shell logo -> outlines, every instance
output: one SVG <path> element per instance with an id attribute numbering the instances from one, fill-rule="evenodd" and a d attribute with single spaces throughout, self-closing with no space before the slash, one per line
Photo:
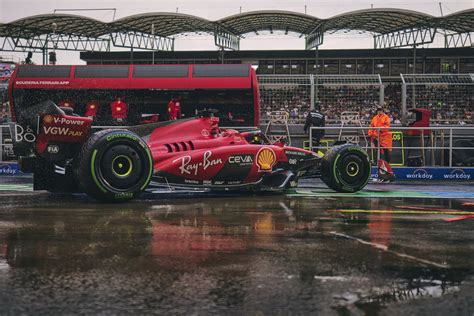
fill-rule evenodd
<path id="1" fill-rule="evenodd" d="M 53 121 L 53 117 L 51 115 L 47 115 L 43 118 L 43 122 L 48 124 L 52 122 Z"/>
<path id="2" fill-rule="evenodd" d="M 256 159 L 256 163 L 259 169 L 259 172 L 270 172 L 276 162 L 276 155 L 274 151 L 272 149 L 268 148 L 261 148 L 257 154 Z"/>

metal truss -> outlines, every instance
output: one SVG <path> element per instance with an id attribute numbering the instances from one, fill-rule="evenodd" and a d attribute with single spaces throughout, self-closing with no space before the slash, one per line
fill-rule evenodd
<path id="1" fill-rule="evenodd" d="M 15 52 L 25 52 L 29 51 L 34 52 L 40 52 L 43 50 L 38 48 L 17 47 L 12 37 L 0 37 L 0 51 Z"/>
<path id="2" fill-rule="evenodd" d="M 446 34 L 445 37 L 445 48 L 467 47 L 474 47 L 474 32 L 470 32 L 472 33 L 462 33 Z"/>
<path id="3" fill-rule="evenodd" d="M 63 50 L 96 51 L 110 51 L 110 41 L 106 38 L 93 38 L 75 35 L 57 34 L 44 34 L 40 35 L 34 35 L 26 38 L 13 36 L 2 38 L 4 43 L 0 42 L 3 51 L 27 51 L 50 50 Z"/>
<path id="4" fill-rule="evenodd" d="M 239 50 L 240 48 L 240 37 L 237 36 L 218 25 L 217 24 L 214 31 L 214 35 L 215 45 L 218 47 L 222 49 Z"/>
<path id="5" fill-rule="evenodd" d="M 322 26 L 318 26 L 318 27 L 308 34 L 305 39 L 305 48 L 306 50 L 310 50 L 323 44 L 324 36 L 324 30 Z"/>
<path id="6" fill-rule="evenodd" d="M 397 48 L 416 45 L 432 43 L 436 34 L 437 28 L 432 28 L 418 27 L 420 28 L 415 28 L 382 34 L 374 35 L 374 49 L 387 48 Z"/>
<path id="7" fill-rule="evenodd" d="M 111 33 L 110 37 L 114 46 L 118 47 L 133 48 L 147 50 L 155 50 L 170 51 L 174 51 L 174 38 L 166 37 L 143 33 L 141 32 L 131 31 L 129 32 L 119 32 Z"/>

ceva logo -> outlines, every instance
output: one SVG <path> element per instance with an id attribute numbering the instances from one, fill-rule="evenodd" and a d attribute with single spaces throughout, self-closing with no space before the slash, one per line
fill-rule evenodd
<path id="1" fill-rule="evenodd" d="M 443 175 L 444 179 L 457 180 L 469 180 L 471 179 L 471 175 L 470 174 L 466 174 L 464 170 L 462 169 L 453 169 L 449 174 L 445 174 Z"/>
<path id="2" fill-rule="evenodd" d="M 414 170 L 412 174 L 407 174 L 406 177 L 407 179 L 422 180 L 432 180 L 433 178 L 433 174 L 431 174 L 425 169 L 420 168 L 415 170 Z"/>

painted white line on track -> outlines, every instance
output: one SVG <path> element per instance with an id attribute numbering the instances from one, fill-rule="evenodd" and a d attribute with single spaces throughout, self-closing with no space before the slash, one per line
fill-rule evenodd
<path id="1" fill-rule="evenodd" d="M 357 241 L 362 244 L 369 245 L 373 247 L 389 253 L 394 254 L 400 257 L 405 258 L 422 263 L 440 268 L 450 268 L 450 266 L 446 264 L 437 263 L 435 262 L 420 258 L 406 254 L 393 251 L 388 249 L 388 246 L 381 244 L 366 241 L 359 238 L 354 237 L 344 234 L 336 232 L 332 231 L 334 232 L 330 232 L 330 234 L 349 239 Z"/>

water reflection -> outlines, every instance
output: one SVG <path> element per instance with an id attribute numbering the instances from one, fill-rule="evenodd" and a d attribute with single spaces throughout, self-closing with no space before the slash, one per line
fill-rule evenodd
<path id="1" fill-rule="evenodd" d="M 68 281 L 68 296 L 84 292 L 83 283 L 91 294 L 115 293 L 106 297 L 99 295 L 84 302 L 79 295 L 73 299 L 84 305 L 116 303 L 120 298 L 126 312 L 138 312 L 133 307 L 145 302 L 147 307 L 176 312 L 175 307 L 185 304 L 182 312 L 203 313 L 216 310 L 225 313 L 229 307 L 238 308 L 237 312 L 251 313 L 290 309 L 302 313 L 343 311 L 353 305 L 364 311 L 372 311 L 401 300 L 409 300 L 422 296 L 432 297 L 461 290 L 463 283 L 472 278 L 472 256 L 468 249 L 452 246 L 472 242 L 472 236 L 450 235 L 446 243 L 436 232 L 450 227 L 441 221 L 416 221 L 387 214 L 351 215 L 325 212 L 339 208 L 369 208 L 373 202 L 365 199 L 345 200 L 273 197 L 251 197 L 247 199 L 200 199 L 196 204 L 189 200 L 133 203 L 125 205 L 95 206 L 71 203 L 71 209 L 65 210 L 59 203 L 19 209 L 7 216 L 0 213 L 0 279 L 5 280 L 6 290 L 23 286 L 22 292 L 36 291 L 44 285 L 53 288 L 62 287 Z M 437 268 L 370 247 L 371 242 L 397 251 L 446 261 L 451 268 Z M 388 209 L 400 201 L 379 201 L 377 207 Z M 365 245 L 330 233 L 335 232 L 369 242 Z M 457 232 L 471 231 L 457 223 Z M 129 305 L 132 295 L 135 305 Z M 46 303 L 52 298 L 43 297 Z M 52 310 L 43 309 L 44 314 Z"/>

